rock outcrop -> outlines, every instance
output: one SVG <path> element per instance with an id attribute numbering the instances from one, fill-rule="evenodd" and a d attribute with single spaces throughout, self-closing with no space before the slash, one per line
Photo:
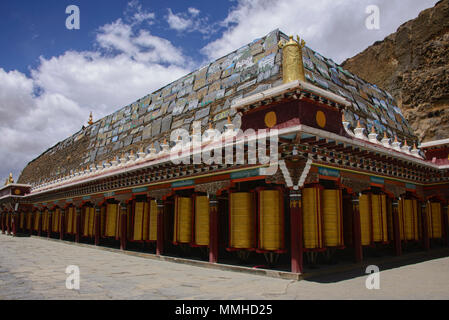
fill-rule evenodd
<path id="1" fill-rule="evenodd" d="M 449 138 L 449 0 L 443 0 L 437 3 L 435 7 L 422 11 L 417 18 L 406 23 L 399 27 L 396 33 L 392 34 L 383 40 L 374 44 L 358 55 L 345 61 L 341 66 L 367 81 L 375 84 L 391 93 L 396 99 L 406 118 L 422 141 Z"/>

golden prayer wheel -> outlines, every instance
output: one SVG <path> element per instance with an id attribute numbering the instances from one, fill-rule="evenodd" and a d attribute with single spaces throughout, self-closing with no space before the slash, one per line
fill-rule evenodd
<path id="1" fill-rule="evenodd" d="M 410 241 L 419 240 L 418 217 L 418 201 L 415 199 L 401 199 L 399 202 L 400 232 L 401 236 L 401 240 L 405 240 Z"/>
<path id="2" fill-rule="evenodd" d="M 284 242 L 284 213 L 282 192 L 278 190 L 261 190 L 259 193 L 259 227 L 258 225 L 259 233 L 259 242 L 258 249 L 266 251 L 277 251 L 285 249 Z"/>
<path id="3" fill-rule="evenodd" d="M 157 241 L 157 216 L 158 212 L 157 203 L 155 200 L 151 200 L 150 203 L 149 225 L 149 241 Z"/>
<path id="4" fill-rule="evenodd" d="M 340 247 L 344 245 L 343 234 L 343 226 L 342 219 L 343 221 L 342 210 L 342 191 L 339 189 L 325 189 L 322 193 L 323 198 L 322 201 L 323 229 L 324 241 L 324 247 Z"/>
<path id="5" fill-rule="evenodd" d="M 53 211 L 52 226 L 52 231 L 55 232 L 59 232 L 60 226 L 59 221 L 61 212 L 59 208 L 57 208 Z"/>
<path id="6" fill-rule="evenodd" d="M 119 208 L 117 203 L 109 203 L 106 205 L 105 222 L 105 237 L 116 237 L 118 233 L 118 222 L 120 217 L 119 216 Z"/>
<path id="7" fill-rule="evenodd" d="M 388 242 L 388 227 L 387 206 L 387 199 L 386 195 L 382 194 L 378 195 L 374 194 L 371 194 L 372 223 L 373 231 L 373 238 L 374 242 Z"/>
<path id="8" fill-rule="evenodd" d="M 49 211 L 47 210 L 45 210 L 43 214 L 42 221 L 42 231 L 46 232 L 48 231 L 49 223 Z"/>
<path id="9" fill-rule="evenodd" d="M 23 229 L 25 224 L 25 214 L 24 212 L 20 212 L 19 215 L 20 222 L 19 225 L 20 229 Z"/>
<path id="10" fill-rule="evenodd" d="M 26 228 L 27 230 L 31 230 L 32 228 L 32 222 L 33 214 L 32 212 L 28 212 L 26 216 Z"/>
<path id="11" fill-rule="evenodd" d="M 210 223 L 209 198 L 206 196 L 195 196 L 195 235 L 194 233 L 195 241 L 195 245 L 200 246 L 209 246 L 209 232 L 210 228 L 209 221 Z"/>
<path id="12" fill-rule="evenodd" d="M 65 231 L 69 234 L 74 234 L 75 232 L 76 222 L 75 217 L 76 219 L 75 208 L 71 206 L 67 208 L 66 221 L 67 230 Z"/>
<path id="13" fill-rule="evenodd" d="M 173 243 L 179 243 L 188 244 L 192 242 L 192 213 L 193 209 L 192 200 L 190 197 L 183 197 L 175 196 L 175 213 L 174 230 Z"/>
<path id="14" fill-rule="evenodd" d="M 148 202 L 144 201 L 139 201 L 134 203 L 133 231 L 133 241 L 145 241 L 149 240 L 149 206 Z"/>
<path id="15" fill-rule="evenodd" d="M 304 248 L 310 250 L 323 249 L 323 228 L 322 224 L 321 203 L 321 191 L 319 187 L 309 187 L 303 189 L 303 232 Z"/>
<path id="16" fill-rule="evenodd" d="M 84 210 L 83 231 L 83 236 L 86 237 L 93 237 L 95 234 L 95 208 L 93 207 L 85 207 Z"/>
<path id="17" fill-rule="evenodd" d="M 236 192 L 230 194 L 230 236 L 229 234 L 230 248 L 235 249 L 255 249 L 256 225 L 255 218 L 254 194 L 247 192 Z"/>
<path id="18" fill-rule="evenodd" d="M 429 238 L 433 239 L 437 239 L 442 238 L 443 235 L 442 230 L 442 208 L 441 203 L 437 202 L 428 202 L 426 208 L 426 213 L 428 229 Z"/>
<path id="19" fill-rule="evenodd" d="M 363 246 L 368 246 L 372 244 L 373 236 L 372 220 L 371 201 L 371 194 L 364 194 L 359 197 L 359 204 L 361 232 L 361 241 Z"/>
<path id="20" fill-rule="evenodd" d="M 40 212 L 36 211 L 33 215 L 34 218 L 33 223 L 33 227 L 34 231 L 38 231 L 39 229 Z"/>

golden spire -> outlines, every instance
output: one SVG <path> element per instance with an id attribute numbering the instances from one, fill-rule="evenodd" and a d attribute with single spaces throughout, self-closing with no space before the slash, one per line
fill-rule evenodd
<path id="1" fill-rule="evenodd" d="M 90 114 L 88 123 L 89 125 L 93 125 L 94 121 L 93 123 L 93 115 L 91 111 Z"/>
<path id="2" fill-rule="evenodd" d="M 359 119 L 357 123 L 357 128 L 362 128 L 360 121 Z"/>
<path id="3" fill-rule="evenodd" d="M 375 128 L 376 127 L 372 126 L 371 133 L 375 134 L 376 133 Z"/>
<path id="4" fill-rule="evenodd" d="M 388 132 L 384 131 L 384 139 L 388 139 L 387 133 Z"/>
<path id="5" fill-rule="evenodd" d="M 342 122 L 346 122 L 345 116 L 343 111 L 342 113 Z"/>
<path id="6" fill-rule="evenodd" d="M 228 114 L 227 120 L 228 124 L 231 124 L 232 123 L 231 118 L 230 114 L 229 116 Z"/>

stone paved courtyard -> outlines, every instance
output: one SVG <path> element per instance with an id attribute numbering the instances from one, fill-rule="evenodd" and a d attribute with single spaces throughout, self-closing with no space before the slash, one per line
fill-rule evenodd
<path id="1" fill-rule="evenodd" d="M 0 299 L 165 299 L 359 299 L 449 299 L 449 258 L 437 259 L 381 271 L 380 278 L 381 290 L 368 290 L 365 286 L 366 276 L 361 269 L 354 274 L 348 273 L 301 281 L 284 280 L 255 275 L 209 269 L 170 262 L 158 261 L 90 248 L 77 246 L 34 238 L 15 238 L 0 234 Z M 66 290 L 66 268 L 70 265 L 77 265 L 80 269 L 80 291 Z"/>

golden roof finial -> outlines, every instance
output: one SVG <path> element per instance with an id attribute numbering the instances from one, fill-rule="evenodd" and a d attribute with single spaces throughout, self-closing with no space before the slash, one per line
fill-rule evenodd
<path id="1" fill-rule="evenodd" d="M 231 118 L 230 114 L 229 116 L 228 114 L 227 120 L 228 124 L 231 124 L 232 123 Z"/>
<path id="2" fill-rule="evenodd" d="M 9 176 L 5 181 L 5 186 L 10 184 L 14 184 L 14 181 L 12 173 L 10 173 Z"/>
<path id="3" fill-rule="evenodd" d="M 357 123 L 357 128 L 362 128 L 360 121 L 359 119 Z"/>
<path id="4" fill-rule="evenodd" d="M 384 139 L 388 139 L 387 133 L 388 132 L 384 131 Z"/>
<path id="5" fill-rule="evenodd" d="M 374 133 L 372 134 L 376 133 L 375 128 L 376 127 L 372 126 L 371 131 L 371 133 Z"/>
<path id="6" fill-rule="evenodd" d="M 93 123 L 93 115 L 91 111 L 90 114 L 88 123 L 89 125 L 93 125 L 94 121 Z"/>
<path id="7" fill-rule="evenodd" d="M 398 138 L 396 134 L 395 136 L 395 140 L 393 141 L 397 143 L 398 142 Z"/>
<path id="8" fill-rule="evenodd" d="M 297 36 L 297 41 L 293 40 L 293 36 L 289 36 L 289 41 L 282 40 L 278 43 L 278 47 L 283 50 L 283 60 L 282 64 L 283 70 L 283 84 L 298 80 L 302 81 L 306 81 L 304 67 L 303 63 L 302 50 L 306 44 L 304 40 L 301 40 L 299 36 Z"/>
<path id="9" fill-rule="evenodd" d="M 346 122 L 345 116 L 343 111 L 342 113 L 342 122 Z"/>

